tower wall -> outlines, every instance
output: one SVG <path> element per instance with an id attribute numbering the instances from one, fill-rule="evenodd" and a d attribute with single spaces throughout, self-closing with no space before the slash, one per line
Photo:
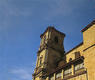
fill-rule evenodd
<path id="1" fill-rule="evenodd" d="M 44 33 L 40 36 L 41 38 L 40 48 L 39 49 L 37 55 L 37 61 L 35 70 L 34 75 L 34 79 L 37 80 L 44 80 L 44 76 L 51 73 L 51 71 L 53 71 L 56 67 L 57 69 L 57 61 L 63 56 L 65 51 L 64 50 L 63 42 L 64 40 L 65 34 L 60 32 L 53 27 L 48 27 Z"/>

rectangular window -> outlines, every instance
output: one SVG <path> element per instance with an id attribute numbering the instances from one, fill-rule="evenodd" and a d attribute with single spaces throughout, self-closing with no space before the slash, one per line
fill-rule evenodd
<path id="1" fill-rule="evenodd" d="M 64 74 L 66 75 L 71 73 L 72 71 L 72 69 L 70 68 L 66 69 L 65 68 Z"/>
<path id="2" fill-rule="evenodd" d="M 80 69 L 84 68 L 84 63 L 82 62 L 83 63 L 76 64 L 75 67 L 75 71 L 79 70 Z"/>
<path id="3" fill-rule="evenodd" d="M 61 72 L 56 74 L 56 78 L 60 78 L 61 76 Z"/>
<path id="4" fill-rule="evenodd" d="M 54 76 L 52 76 L 51 75 L 50 80 L 54 80 Z"/>

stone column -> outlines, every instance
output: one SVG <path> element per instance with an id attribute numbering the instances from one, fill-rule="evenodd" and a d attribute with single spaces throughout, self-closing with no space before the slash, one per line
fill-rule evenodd
<path id="1" fill-rule="evenodd" d="M 54 73 L 54 80 L 56 80 L 56 73 Z"/>
<path id="2" fill-rule="evenodd" d="M 61 79 L 63 80 L 64 76 L 64 70 L 62 68 Z"/>
<path id="3" fill-rule="evenodd" d="M 49 80 L 49 77 L 47 77 L 46 80 Z"/>
<path id="4" fill-rule="evenodd" d="M 74 65 L 73 63 L 71 67 L 72 69 L 72 75 L 76 74 L 75 73 Z"/>
<path id="5" fill-rule="evenodd" d="M 38 64 L 39 56 L 37 55 L 36 67 L 38 67 Z"/>

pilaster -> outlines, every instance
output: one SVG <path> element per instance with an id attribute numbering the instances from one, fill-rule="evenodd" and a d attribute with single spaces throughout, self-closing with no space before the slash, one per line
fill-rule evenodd
<path id="1" fill-rule="evenodd" d="M 49 80 L 49 77 L 47 77 L 46 80 Z"/>
<path id="2" fill-rule="evenodd" d="M 61 79 L 65 78 L 64 77 L 64 70 L 62 68 Z"/>
<path id="3" fill-rule="evenodd" d="M 72 71 L 72 75 L 76 74 L 75 73 L 74 64 L 71 65 Z"/>
<path id="4" fill-rule="evenodd" d="M 56 80 L 56 73 L 54 73 L 54 80 Z"/>

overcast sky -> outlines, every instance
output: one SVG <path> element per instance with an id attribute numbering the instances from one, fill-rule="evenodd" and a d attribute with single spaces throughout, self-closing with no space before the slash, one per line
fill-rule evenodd
<path id="1" fill-rule="evenodd" d="M 32 74 L 35 66 L 36 58 L 36 52 L 37 52 L 40 45 L 40 34 L 42 34 L 48 26 L 55 26 L 55 28 L 62 32 L 66 34 L 66 36 L 64 42 L 65 50 L 68 51 L 74 47 L 78 44 L 83 41 L 82 33 L 80 31 L 88 24 L 95 19 L 95 0 L 0 0 L 0 80 L 32 80 Z"/>

